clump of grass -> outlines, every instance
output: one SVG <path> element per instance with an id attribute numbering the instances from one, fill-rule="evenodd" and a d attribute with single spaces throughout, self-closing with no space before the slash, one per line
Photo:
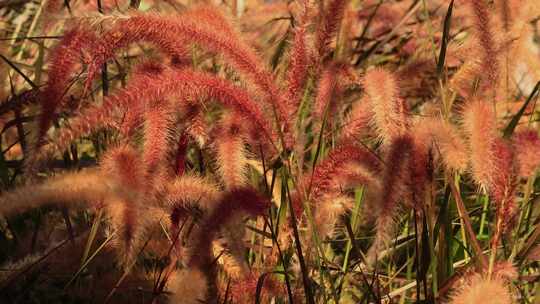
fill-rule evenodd
<path id="1" fill-rule="evenodd" d="M 539 49 L 534 40 L 540 8 L 531 1 L 436 1 L 362 2 L 335 0 L 317 2 L 306 1 L 254 5 L 240 1 L 219 5 L 149 1 L 123 3 L 45 2 L 0 5 L 7 27 L 1 32 L 1 84 L 0 179 L 4 191 L 0 196 L 0 257 L 8 275 L 0 275 L 0 298 L 13 302 L 43 301 L 189 303 L 421 303 L 482 303 L 487 299 L 504 303 L 532 303 L 536 300 L 538 262 L 533 260 L 540 236 L 537 200 L 540 146 L 536 92 L 524 79 L 538 77 L 533 67 L 540 64 L 524 49 Z M 89 6 L 100 13 L 87 14 Z"/>

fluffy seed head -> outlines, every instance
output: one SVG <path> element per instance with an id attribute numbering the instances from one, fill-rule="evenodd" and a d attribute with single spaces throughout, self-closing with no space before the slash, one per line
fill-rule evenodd
<path id="1" fill-rule="evenodd" d="M 473 15 L 474 29 L 480 43 L 482 52 L 482 65 L 485 75 L 483 79 L 491 84 L 496 84 L 499 77 L 499 65 L 497 53 L 497 47 L 493 32 L 492 31 L 492 26 L 491 13 L 486 0 L 469 0 L 468 3 L 471 9 Z"/>
<path id="2" fill-rule="evenodd" d="M 79 60 L 80 51 L 84 44 L 93 42 L 97 39 L 91 32 L 80 28 L 76 26 L 65 33 L 60 43 L 50 52 L 51 56 L 48 60 L 49 69 L 47 83 L 40 96 L 41 106 L 41 111 L 37 126 L 37 135 L 33 150 L 38 150 L 44 143 L 44 138 L 56 115 L 57 110 L 64 102 L 64 97 L 71 76 Z"/>
<path id="3" fill-rule="evenodd" d="M 496 120 L 493 105 L 482 100 L 475 99 L 469 102 L 465 107 L 463 114 L 463 126 L 467 136 L 470 149 L 470 159 L 473 177 L 477 183 L 487 188 L 492 183 L 493 170 L 495 167 L 495 161 L 496 155 L 493 154 L 493 148 L 496 142 L 497 134 Z"/>
<path id="4" fill-rule="evenodd" d="M 340 217 L 345 211 L 350 210 L 353 205 L 354 207 L 354 200 L 350 197 L 343 195 L 333 193 L 328 195 L 323 196 L 317 206 L 314 206 L 313 217 L 314 225 L 312 229 L 316 229 L 318 237 L 323 240 L 327 237 L 331 236 L 334 231 L 336 224 Z"/>
<path id="5" fill-rule="evenodd" d="M 367 255 L 369 264 L 373 264 L 378 257 L 378 253 L 385 248 L 394 231 L 394 219 L 400 200 L 403 196 L 406 188 L 408 172 L 407 171 L 410 167 L 411 158 L 413 150 L 413 139 L 409 136 L 404 136 L 394 140 L 388 150 L 388 154 L 385 159 L 385 169 L 382 184 L 382 190 L 377 207 L 380 208 L 378 214 L 376 226 L 376 234 L 375 239 Z"/>
<path id="6" fill-rule="evenodd" d="M 127 145 L 123 145 L 110 150 L 107 153 L 103 158 L 101 162 L 101 168 L 104 173 L 115 181 L 115 189 L 119 195 L 135 199 L 135 197 L 139 195 L 139 191 L 145 186 L 143 166 L 139 155 L 134 149 Z"/>
<path id="7" fill-rule="evenodd" d="M 246 214 L 252 216 L 262 215 L 267 209 L 270 203 L 268 199 L 264 198 L 254 189 L 245 187 L 234 189 L 225 193 L 212 213 L 208 216 L 194 240 L 196 240 L 193 246 L 192 254 L 188 262 L 188 266 L 193 267 L 200 267 L 204 268 L 209 267 L 212 262 L 210 258 L 211 254 L 211 243 L 215 238 L 218 231 L 224 227 L 229 221 L 234 219 L 241 214 Z"/>
<path id="8" fill-rule="evenodd" d="M 145 120 L 144 127 L 144 144 L 143 148 L 142 159 L 144 167 L 146 183 L 153 185 L 155 175 L 159 168 L 165 161 L 171 149 L 173 132 L 175 119 L 175 113 L 171 103 L 165 100 L 152 103 L 146 106 L 144 116 Z"/>
<path id="9" fill-rule="evenodd" d="M 354 140 L 356 137 L 367 133 L 370 123 L 372 119 L 373 113 L 368 107 L 368 102 L 365 97 L 358 102 L 354 103 L 350 112 L 345 119 L 342 126 L 340 135 L 339 142 L 343 142 L 350 141 Z"/>
<path id="10" fill-rule="evenodd" d="M 166 194 L 164 200 L 165 207 L 172 212 L 175 208 L 186 209 L 197 207 L 204 211 L 209 213 L 215 208 L 220 197 L 219 187 L 206 178 L 194 175 L 186 174 L 178 177 L 165 186 L 165 192 Z"/>
<path id="11" fill-rule="evenodd" d="M 272 126 L 258 105 L 246 91 L 225 80 L 209 74 L 197 72 L 190 69 L 168 69 L 162 66 L 162 73 L 137 73 L 131 80 L 127 87 L 106 98 L 101 105 L 93 105 L 80 113 L 70 121 L 69 127 L 61 129 L 55 139 L 54 145 L 57 150 L 64 151 L 68 147 L 72 140 L 106 126 L 108 122 L 113 121 L 118 109 L 124 109 L 130 106 L 146 105 L 155 100 L 163 100 L 176 96 L 177 92 L 183 92 L 196 95 L 202 100 L 216 100 L 226 107 L 234 109 L 256 127 L 257 131 L 261 131 L 264 135 L 263 140 L 272 139 Z"/>
<path id="12" fill-rule="evenodd" d="M 294 37 L 293 44 L 290 55 L 289 71 L 287 75 L 287 91 L 286 95 L 287 105 L 287 111 L 288 119 L 291 120 L 299 107 L 304 90 L 304 85 L 307 78 L 308 70 L 308 60 L 309 58 L 306 43 L 306 31 L 305 24 L 298 24 L 294 31 Z"/>
<path id="13" fill-rule="evenodd" d="M 489 188 L 490 195 L 492 196 L 496 204 L 498 223 L 495 235 L 492 241 L 495 245 L 498 241 L 499 234 L 507 231 L 510 226 L 514 223 L 514 216 L 517 210 L 517 206 L 515 200 L 517 184 L 517 167 L 515 163 L 514 154 L 509 143 L 500 138 L 498 138 L 495 143 L 493 150 L 493 154 L 496 156 L 495 161 L 495 165 L 492 178 L 492 183 Z"/>
<path id="14" fill-rule="evenodd" d="M 327 155 L 323 161 L 316 166 L 313 172 L 313 175 L 307 174 L 304 178 L 303 185 L 308 187 L 311 183 L 311 192 L 310 196 L 317 198 L 331 188 L 334 180 L 336 176 L 345 175 L 351 172 L 344 172 L 343 170 L 352 163 L 356 163 L 365 168 L 367 172 L 374 173 L 379 172 L 380 168 L 380 161 L 372 152 L 363 147 L 352 144 L 345 144 L 334 149 Z"/>
<path id="15" fill-rule="evenodd" d="M 168 283 L 168 289 L 172 294 L 169 298 L 168 303 L 175 304 L 179 303 L 192 304 L 198 304 L 205 301 L 207 296 L 207 280 L 204 274 L 199 269 L 184 269 L 176 272 L 172 275 Z"/>
<path id="16" fill-rule="evenodd" d="M 452 171 L 463 171 L 467 168 L 468 158 L 466 145 L 462 138 L 460 131 L 449 123 L 439 118 L 434 118 L 430 117 L 420 119 L 414 122 L 413 129 L 413 133 L 415 137 L 415 145 L 424 145 L 427 150 L 434 146 L 434 151 L 439 152 L 442 161 L 446 169 Z"/>
<path id="17" fill-rule="evenodd" d="M 505 282 L 499 278 L 493 278 L 489 279 L 479 274 L 474 275 L 465 282 L 460 287 L 454 294 L 451 299 L 450 304 L 502 304 L 509 304 L 514 303 L 512 296 Z"/>
<path id="18" fill-rule="evenodd" d="M 398 88 L 398 84 L 393 74 L 386 70 L 380 68 L 376 68 L 367 72 L 364 77 L 363 84 L 369 104 L 373 112 L 373 116 L 372 123 L 377 130 L 380 137 L 384 145 L 389 145 L 393 140 L 405 134 L 409 126 L 408 111 L 406 104 L 399 96 Z"/>
<path id="19" fill-rule="evenodd" d="M 137 250 L 142 241 L 144 232 L 146 226 L 144 222 L 145 220 L 142 215 L 141 208 L 139 201 L 129 200 L 119 197 L 113 197 L 108 201 L 107 208 L 107 213 L 110 218 L 110 223 L 112 230 L 115 234 L 113 241 L 113 246 L 117 249 L 118 262 L 122 268 L 127 268 L 135 261 Z"/>
<path id="20" fill-rule="evenodd" d="M 234 302 L 234 303 L 245 304 L 251 303 L 256 295 L 257 287 L 260 277 L 265 275 L 262 288 L 261 300 L 267 303 L 271 302 L 272 296 L 285 296 L 285 291 L 281 282 L 277 281 L 271 274 L 263 274 L 259 272 L 251 272 L 246 275 L 233 281 L 231 285 L 231 296 Z"/>
<path id="21" fill-rule="evenodd" d="M 247 182 L 247 152 L 245 146 L 244 135 L 246 131 L 243 127 L 244 123 L 238 113 L 234 112 L 224 116 L 214 144 L 215 148 L 218 168 L 222 181 L 226 189 L 231 189 L 245 186 Z"/>
<path id="22" fill-rule="evenodd" d="M 513 145 L 514 149 L 519 152 L 516 155 L 519 168 L 519 176 L 522 177 L 527 178 L 533 175 L 540 166 L 540 139 L 536 130 L 532 129 L 524 129 L 517 132 L 513 134 Z"/>
<path id="23" fill-rule="evenodd" d="M 52 178 L 40 184 L 29 185 L 4 193 L 0 197 L 0 213 L 4 216 L 8 216 L 43 206 L 55 204 L 59 204 L 69 207 L 75 207 L 79 204 L 82 203 L 88 206 L 98 207 L 102 206 L 103 202 L 109 194 L 112 181 L 97 170 L 92 169 L 75 172 L 66 173 Z"/>
<path id="24" fill-rule="evenodd" d="M 332 40 L 336 35 L 340 24 L 344 14 L 346 6 L 349 2 L 345 0 L 331 0 L 328 4 L 320 21 L 316 34 L 316 50 L 318 54 L 318 59 L 319 57 L 322 61 L 330 51 L 330 44 Z"/>

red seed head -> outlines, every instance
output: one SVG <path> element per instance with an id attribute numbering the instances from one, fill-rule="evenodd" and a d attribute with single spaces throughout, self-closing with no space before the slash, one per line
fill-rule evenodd
<path id="1" fill-rule="evenodd" d="M 519 176 L 527 178 L 533 175 L 540 166 L 540 139 L 538 135 L 538 131 L 533 129 L 525 129 L 517 132 L 513 135 L 513 145 L 515 150 L 517 151 L 516 156 L 519 167 Z"/>

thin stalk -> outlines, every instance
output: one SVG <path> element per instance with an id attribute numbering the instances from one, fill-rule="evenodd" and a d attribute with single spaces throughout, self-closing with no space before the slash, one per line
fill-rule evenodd
<path id="1" fill-rule="evenodd" d="M 355 199 L 356 203 L 354 207 L 352 217 L 351 224 L 352 232 L 356 231 L 357 225 L 359 218 L 360 209 L 361 203 L 363 199 L 364 189 L 362 186 L 360 189 L 355 191 Z M 347 243 L 345 253 L 345 255 L 342 267 L 342 271 L 345 272 L 347 269 L 349 265 L 349 260 L 352 247 L 352 241 L 353 241 L 350 237 Z"/>
<path id="2" fill-rule="evenodd" d="M 535 177 L 536 179 L 536 174 L 534 174 L 528 178 L 524 190 L 524 196 L 521 205 L 521 210 L 520 216 L 515 234 L 515 238 L 516 240 L 512 249 L 512 252 L 509 259 L 512 263 L 518 252 L 519 248 L 523 243 L 523 240 L 520 240 L 519 236 L 524 226 L 525 226 L 525 230 L 529 225 L 529 221 L 530 217 L 529 217 L 532 206 L 529 204 L 530 196 L 533 190 L 534 183 Z M 526 234 L 526 230 L 524 231 Z"/>
<path id="3" fill-rule="evenodd" d="M 462 200 L 461 195 L 457 189 L 456 185 L 453 181 L 453 179 L 450 179 L 449 185 L 453 194 L 460 217 L 463 220 L 463 224 L 468 236 L 472 247 L 476 255 L 476 259 L 478 264 L 477 266 L 482 269 L 488 269 L 488 262 L 482 251 L 481 247 L 477 239 L 474 231 L 471 224 L 471 220 L 468 214 L 464 204 Z"/>
<path id="4" fill-rule="evenodd" d="M 289 275 L 286 266 L 282 251 L 273 228 L 272 227 L 272 222 L 268 223 L 268 221 L 265 217 L 265 221 L 267 225 L 269 225 L 273 242 L 276 246 L 280 260 L 283 266 L 284 271 L 284 275 L 286 286 L 288 297 L 289 303 L 292 304 L 294 303 L 293 298 L 291 285 Z M 270 215 L 270 220 L 272 220 L 272 218 Z"/>
<path id="5" fill-rule="evenodd" d="M 89 236 L 84 249 L 82 258 L 81 259 L 81 268 L 87 260 L 94 240 L 97 234 L 103 213 L 103 208 L 101 208 L 98 212 L 96 216 L 93 221 Z"/>
<path id="6" fill-rule="evenodd" d="M 290 223 L 293 229 L 294 240 L 302 274 L 303 284 L 307 302 L 309 304 L 315 304 L 309 280 L 307 267 L 304 258 L 301 245 L 298 231 L 296 218 L 292 203 L 292 200 L 289 191 L 289 187 L 286 181 L 284 184 L 286 188 L 287 202 L 288 200 L 290 211 Z"/>
<path id="7" fill-rule="evenodd" d="M 488 196 L 482 196 L 478 195 L 483 202 L 482 203 L 482 213 L 480 223 L 479 233 L 479 237 L 481 238 L 488 237 L 484 235 L 484 230 L 487 224 L 487 219 L 486 221 L 488 210 L 489 201 L 487 197 Z"/>
<path id="8" fill-rule="evenodd" d="M 78 270 L 72 277 L 65 286 L 64 289 L 65 290 L 77 279 L 82 272 L 87 266 L 97 255 L 107 244 L 111 241 L 115 234 L 111 233 L 107 239 L 102 243 L 90 257 L 88 257 Z"/>

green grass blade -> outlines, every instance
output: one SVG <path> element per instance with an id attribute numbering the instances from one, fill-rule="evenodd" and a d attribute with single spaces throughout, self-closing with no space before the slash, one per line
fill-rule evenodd
<path id="1" fill-rule="evenodd" d="M 440 52 L 438 59 L 437 66 L 437 74 L 439 78 L 440 78 L 443 72 L 444 68 L 445 61 L 447 48 L 449 39 L 449 35 L 450 31 L 452 14 L 453 8 L 454 0 L 452 0 L 450 3 L 445 17 L 443 29 L 443 34 Z"/>
<path id="2" fill-rule="evenodd" d="M 537 82 L 533 90 L 523 105 L 520 109 L 514 116 L 507 126 L 504 130 L 503 135 L 504 138 L 510 138 L 514 131 L 519 121 L 523 115 L 530 102 L 537 96 L 538 92 L 540 89 L 540 81 L 538 82 Z"/>

